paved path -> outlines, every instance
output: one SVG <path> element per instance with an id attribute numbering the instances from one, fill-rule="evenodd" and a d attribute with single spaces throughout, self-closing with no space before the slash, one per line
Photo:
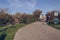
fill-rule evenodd
<path id="1" fill-rule="evenodd" d="M 44 22 L 37 22 L 30 24 L 22 28 L 17 31 L 15 36 L 14 39 L 15 40 L 60 40 L 60 30 L 55 29 L 49 26 Z"/>

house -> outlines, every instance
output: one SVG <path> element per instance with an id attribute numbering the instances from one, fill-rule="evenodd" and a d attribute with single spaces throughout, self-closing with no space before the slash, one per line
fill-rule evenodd
<path id="1" fill-rule="evenodd" d="M 46 15 L 47 19 L 48 22 L 49 20 L 49 23 L 54 23 L 54 20 L 57 19 L 59 20 L 58 22 L 60 22 L 60 17 L 60 11 L 50 11 L 52 12 L 48 12 Z"/>
<path id="2" fill-rule="evenodd" d="M 40 21 L 46 21 L 46 15 L 41 14 L 40 17 Z"/>

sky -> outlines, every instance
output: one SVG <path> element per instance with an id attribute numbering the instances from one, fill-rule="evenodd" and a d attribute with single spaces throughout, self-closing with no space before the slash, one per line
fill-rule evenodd
<path id="1" fill-rule="evenodd" d="M 10 14 L 16 14 L 14 13 L 19 12 L 31 14 L 36 10 L 39 9 L 37 10 L 42 10 L 42 14 L 45 14 L 49 11 L 55 10 L 59 10 L 60 12 L 60 0 L 0 0 L 0 8 L 3 9 L 7 8 Z"/>

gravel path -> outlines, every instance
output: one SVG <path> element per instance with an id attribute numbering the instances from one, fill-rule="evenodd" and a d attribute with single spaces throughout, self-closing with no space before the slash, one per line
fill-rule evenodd
<path id="1" fill-rule="evenodd" d="M 55 29 L 49 26 L 44 22 L 37 22 L 30 24 L 22 28 L 17 31 L 15 36 L 14 39 L 15 40 L 60 40 L 60 30 Z"/>

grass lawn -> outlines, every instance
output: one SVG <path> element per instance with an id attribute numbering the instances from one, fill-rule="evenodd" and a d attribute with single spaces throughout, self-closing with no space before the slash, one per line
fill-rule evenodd
<path id="1" fill-rule="evenodd" d="M 0 37 L 0 40 L 13 40 L 16 32 L 18 29 L 23 27 L 23 26 L 25 26 L 26 24 L 15 24 L 15 25 L 8 25 L 8 26 L 0 27 L 0 30 L 7 28 L 6 32 L 5 30 L 3 32 L 0 32 L 0 36 L 1 36 L 2 33 L 3 35 L 6 34 L 5 37 L 4 36 L 3 37 Z M 2 39 L 3 38 L 3 39 Z"/>
<path id="2" fill-rule="evenodd" d="M 47 24 L 52 27 L 60 30 L 60 25 L 58 23 L 57 25 L 53 24 Z"/>

